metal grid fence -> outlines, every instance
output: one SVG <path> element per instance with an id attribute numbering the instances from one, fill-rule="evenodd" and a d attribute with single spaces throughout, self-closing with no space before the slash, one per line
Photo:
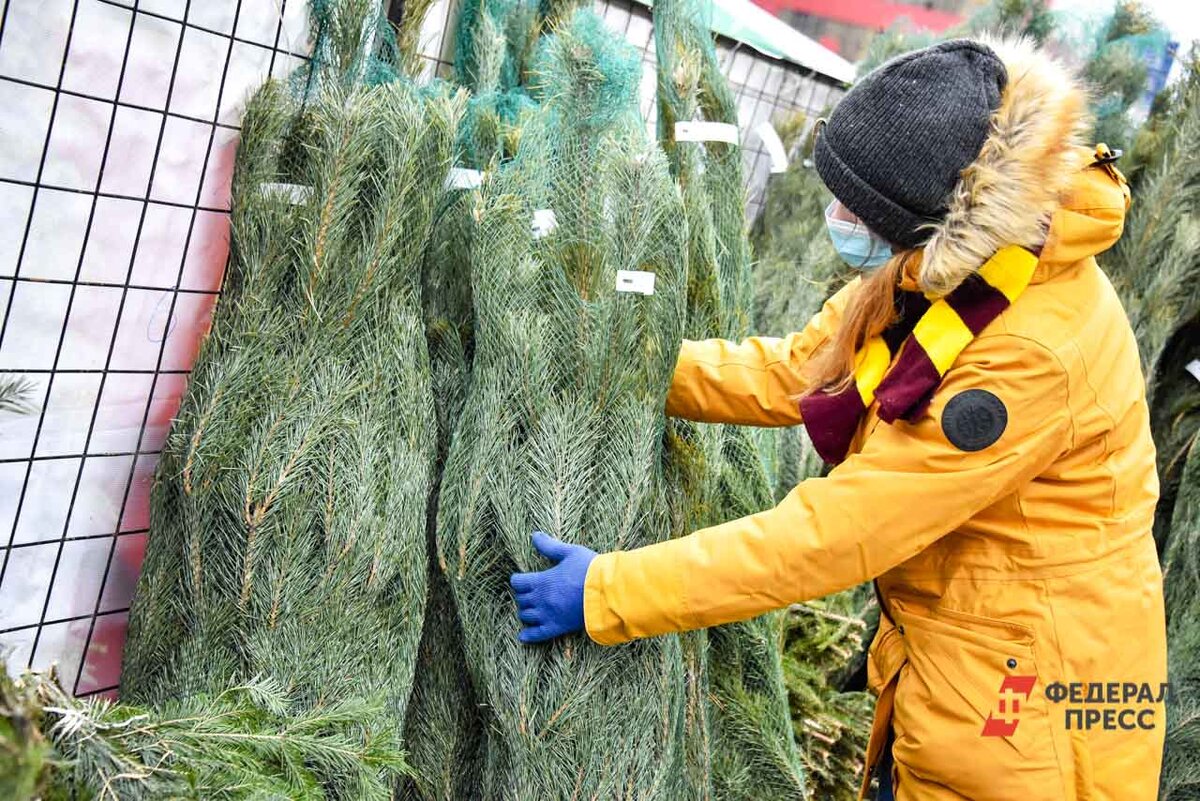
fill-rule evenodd
<path id="1" fill-rule="evenodd" d="M 57 664 L 65 681 L 80 695 L 116 694 L 128 608 L 145 547 L 152 471 L 220 288 L 228 250 L 229 185 L 242 102 L 266 75 L 283 76 L 298 66 L 308 49 L 306 0 L 6 0 L 0 13 L 0 364 L 0 374 L 27 376 L 34 386 L 32 414 L 0 414 L 0 653 L 11 672 Z M 722 40 L 720 54 L 743 111 L 742 128 L 796 109 L 817 113 L 835 98 L 835 82 Z M 652 120 L 654 85 L 653 39 L 648 9 L 624 0 L 600 0 L 597 11 L 644 53 L 643 110 Z M 447 31 L 454 25 L 452 0 L 438 0 L 425 23 L 420 45 L 431 75 L 449 75 Z M 761 142 L 744 142 L 751 215 L 760 205 L 768 163 Z"/>

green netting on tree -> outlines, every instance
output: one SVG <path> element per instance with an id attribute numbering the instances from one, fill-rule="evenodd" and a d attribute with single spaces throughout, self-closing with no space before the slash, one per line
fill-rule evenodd
<path id="1" fill-rule="evenodd" d="M 423 295 L 426 333 L 438 425 L 437 477 L 428 515 L 429 589 L 425 620 L 405 734 L 409 762 L 415 770 L 402 789 L 402 798 L 429 801 L 468 801 L 477 797 L 486 731 L 470 681 L 459 615 L 436 550 L 436 517 L 437 499 L 451 436 L 462 410 L 468 385 L 474 339 L 470 274 L 470 245 L 475 226 L 473 215 L 477 193 L 456 189 L 449 192 L 436 213 L 432 238 L 423 261 Z"/>
<path id="2" fill-rule="evenodd" d="M 848 801 L 857 797 L 874 699 L 865 692 L 847 692 L 843 689 L 860 669 L 874 625 L 874 594 L 867 588 L 858 588 L 791 607 L 786 617 L 783 660 L 793 727 L 806 770 L 809 798 Z M 832 246 L 824 222 L 824 209 L 831 198 L 811 163 L 811 119 L 799 115 L 776 122 L 792 158 L 787 172 L 770 178 L 762 210 L 753 227 L 751 239 L 757 259 L 754 268 L 754 326 L 759 334 L 779 336 L 802 329 L 848 275 Z M 778 500 L 803 480 L 821 474 L 824 468 L 802 427 L 773 430 L 760 442 Z"/>
<path id="3" fill-rule="evenodd" d="M 264 769 L 310 795 L 353 798 L 390 795 L 399 763 L 399 735 L 410 690 L 426 599 L 426 508 L 433 477 L 437 429 L 421 305 L 421 262 L 450 161 L 463 99 L 438 87 L 418 89 L 403 79 L 372 86 L 366 57 L 330 54 L 374 53 L 376 10 L 346 5 L 315 7 L 323 23 L 316 80 L 301 98 L 268 83 L 253 99 L 246 113 L 233 183 L 232 248 L 226 287 L 160 461 L 151 506 L 151 537 L 131 616 L 123 675 L 124 697 L 160 710 L 212 702 L 233 685 L 267 681 L 287 698 L 270 709 L 288 726 L 327 726 L 375 748 L 391 742 L 394 755 L 377 771 L 347 752 L 332 784 L 283 751 Z"/>
<path id="4" fill-rule="evenodd" d="M 435 549 L 436 494 L 431 509 L 429 602 L 406 733 L 414 775 L 403 787 L 403 797 L 428 801 L 458 801 L 479 796 L 486 755 L 488 730 L 471 683 L 459 612 Z M 538 16 L 532 4 L 502 3 L 468 3 L 459 8 L 456 77 L 460 84 L 473 91 L 458 129 L 456 165 L 462 170 L 492 171 L 516 152 L 521 128 L 537 105 L 521 82 L 531 74 L 525 66 L 537 37 Z M 438 416 L 439 445 L 438 492 L 451 436 L 460 416 L 470 381 L 474 338 L 470 258 L 476 225 L 474 213 L 480 196 L 469 180 L 451 190 L 436 215 L 433 237 L 425 256 L 423 275 L 426 329 Z"/>
<path id="5" fill-rule="evenodd" d="M 1169 36 L 1144 3 L 1122 0 L 1111 6 L 1072 12 L 1055 12 L 1050 37 L 1059 49 L 1078 60 L 1080 73 L 1087 83 L 1092 96 L 1091 109 L 1095 122 L 1091 137 L 1095 142 L 1104 142 L 1115 148 L 1129 149 L 1138 125 L 1131 110 L 1147 91 L 1150 63 L 1161 58 Z"/>
<path id="6" fill-rule="evenodd" d="M 530 85 L 543 21 L 536 0 L 469 0 L 461 5 L 455 34 L 456 44 L 455 72 L 457 81 L 473 93 L 460 134 L 462 164 L 482 170 L 498 159 L 510 158 L 516 151 L 519 132 L 525 116 L 538 105 L 530 94 Z"/>
<path id="7" fill-rule="evenodd" d="M 1193 436 L 1186 458 L 1180 492 L 1174 510 L 1171 541 L 1165 560 L 1165 585 L 1168 614 L 1169 670 L 1171 692 L 1168 698 L 1166 744 L 1160 792 L 1161 801 L 1195 801 L 1200 798 L 1200 443 L 1200 438 Z"/>
<path id="8" fill-rule="evenodd" d="M 417 37 L 432 0 L 406 0 L 402 21 L 397 26 L 389 21 L 383 3 L 378 0 L 309 0 L 310 37 L 314 44 L 309 60 L 292 78 L 293 86 L 306 94 L 319 84 L 332 81 L 346 86 L 382 84 L 402 76 L 416 78 L 420 65 Z"/>
<path id="9" fill-rule="evenodd" d="M 1049 39 L 1055 28 L 1055 17 L 1047 0 L 992 0 L 976 10 L 958 30 L 953 31 L 951 35 L 977 35 L 985 33 L 1001 36 L 1026 36 L 1041 46 Z"/>
<path id="10" fill-rule="evenodd" d="M 737 104 L 720 68 L 708 26 L 703 24 L 697 4 L 684 0 L 659 0 L 653 8 L 659 88 L 659 134 L 683 191 L 689 234 L 689 337 L 743 337 L 749 333 L 752 293 L 749 245 L 745 228 L 745 201 L 740 147 L 718 142 L 699 144 L 674 141 L 675 123 L 698 118 L 737 125 Z M 690 748 L 693 781 L 723 800 L 799 796 L 803 791 L 803 777 L 791 729 L 781 664 L 782 616 L 777 614 L 710 630 L 706 636 L 684 642 L 698 651 L 688 684 L 706 691 L 711 705 L 699 728 L 689 730 L 702 744 Z M 668 439 L 668 451 L 681 504 L 675 515 L 677 533 L 760 511 L 775 501 L 757 435 L 746 428 L 705 426 L 673 420 Z"/>
<path id="11" fill-rule="evenodd" d="M 752 312 L 756 334 L 780 337 L 802 329 L 820 309 L 823 303 L 848 277 L 846 268 L 835 252 L 825 227 L 824 210 L 832 198 L 811 164 L 811 117 L 798 114 L 775 122 L 792 157 L 787 172 L 770 177 L 764 197 L 764 205 L 752 228 L 751 240 L 756 258 L 752 277 L 754 294 Z M 813 449 L 802 426 L 772 430 L 761 440 L 776 501 L 780 500 L 803 479 L 821 473 L 824 465 Z"/>
<path id="12" fill-rule="evenodd" d="M 233 188 L 232 255 L 227 286 L 159 464 L 151 505 L 151 536 L 131 615 L 123 675 L 123 694 L 133 701 L 161 705 L 263 676 L 286 688 L 299 715 L 355 700 L 376 703 L 384 714 L 361 722 L 364 731 L 398 729 L 403 721 L 424 610 L 426 585 L 425 515 L 432 476 L 436 429 L 420 302 L 420 262 L 448 166 L 461 99 L 439 90 L 422 91 L 402 81 L 346 93 L 331 81 L 301 107 L 271 83 L 258 92 L 246 115 Z"/>
<path id="13" fill-rule="evenodd" d="M 471 256 L 476 340 L 471 387 L 448 457 L 439 510 L 439 548 L 463 623 L 469 662 L 488 726 L 488 753 L 480 793 L 488 799 L 679 798 L 683 701 L 678 637 L 662 637 L 620 648 L 600 648 L 581 635 L 535 648 L 518 643 L 516 607 L 506 586 L 509 573 L 537 569 L 543 564 L 528 542 L 535 528 L 603 551 L 657 542 L 668 531 L 658 448 L 665 419 L 662 410 L 682 329 L 684 271 L 680 204 L 661 155 L 647 153 L 633 94 L 613 95 L 602 57 L 624 65 L 638 58 L 586 12 L 580 12 L 546 42 L 540 90 L 546 105 L 524 128 L 516 158 L 484 184 Z M 617 269 L 655 272 L 653 296 L 615 292 Z"/>
<path id="14" fill-rule="evenodd" d="M 316 6 L 318 64 L 300 72 L 289 91 L 271 82 L 257 92 L 246 110 L 233 180 L 231 260 L 221 300 L 160 462 L 151 504 L 152 534 L 131 615 L 121 704 L 68 699 L 53 675 L 28 674 L 0 687 L 0 731 L 16 733 L 40 755 L 41 766 L 24 765 L 19 785 L 3 784 L 5 797 L 71 798 L 364 799 L 393 797 L 397 776 L 406 770 L 400 737 L 425 602 L 425 518 L 437 438 L 421 308 L 420 263 L 451 156 L 463 99 L 440 88 L 418 89 L 406 81 L 372 71 L 371 62 L 389 48 L 389 33 L 375 34 L 378 6 L 350 1 Z"/>

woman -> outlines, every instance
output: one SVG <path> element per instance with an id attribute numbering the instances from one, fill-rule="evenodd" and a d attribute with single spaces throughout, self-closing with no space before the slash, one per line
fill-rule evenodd
<path id="1" fill-rule="evenodd" d="M 525 641 L 533 642 L 584 629 L 602 645 L 735 621 L 875 580 L 884 614 L 870 651 L 869 682 L 878 699 L 866 769 L 901 801 L 1155 798 L 1165 722 L 1161 691 L 1166 675 L 1161 573 L 1150 531 L 1158 487 L 1136 343 L 1115 292 L 1093 258 L 1118 240 L 1129 194 L 1105 147 L 1081 148 L 1088 124 L 1084 91 L 1060 65 L 1024 42 L 986 44 L 958 39 L 895 59 L 863 79 L 839 104 L 815 142 L 815 167 L 837 200 L 826 215 L 838 251 L 864 274 L 834 296 L 803 331 L 781 339 L 684 342 L 667 402 L 668 414 L 702 422 L 776 426 L 804 423 L 821 455 L 837 464 L 827 476 L 800 483 L 776 508 L 638 550 L 601 554 L 535 534 L 535 544 L 557 565 L 543 572 L 513 576 Z"/>

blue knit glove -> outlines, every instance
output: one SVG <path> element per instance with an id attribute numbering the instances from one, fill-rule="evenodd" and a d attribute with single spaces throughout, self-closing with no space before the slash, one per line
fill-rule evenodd
<path id="1" fill-rule="evenodd" d="M 584 629 L 584 587 L 588 568 L 597 553 L 585 547 L 562 542 L 542 532 L 533 532 L 532 539 L 535 548 L 545 557 L 555 563 L 553 567 L 539 572 L 513 574 L 509 579 L 518 604 L 518 616 L 524 626 L 517 638 L 524 643 L 536 643 L 549 640 Z"/>

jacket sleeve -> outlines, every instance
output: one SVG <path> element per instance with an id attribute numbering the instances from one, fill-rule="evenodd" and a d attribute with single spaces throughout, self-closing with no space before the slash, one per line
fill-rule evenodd
<path id="1" fill-rule="evenodd" d="M 666 404 L 667 415 L 702 422 L 765 426 L 799 425 L 802 421 L 797 399 L 807 388 L 801 374 L 805 362 L 835 331 L 849 296 L 858 284 L 856 279 L 834 295 L 802 331 L 781 338 L 751 337 L 739 343 L 719 339 L 683 341 Z"/>
<path id="2" fill-rule="evenodd" d="M 1036 343 L 1005 334 L 979 338 L 969 347 L 971 362 L 950 369 L 926 413 L 917 423 L 878 423 L 861 450 L 823 477 L 805 480 L 772 509 L 637 550 L 604 554 L 592 561 L 585 583 L 585 621 L 591 639 L 605 644 L 736 621 L 852 587 L 901 564 L 1040 473 L 1071 447 L 1073 432 L 1068 404 L 1066 372 L 1055 355 Z M 1008 417 L 999 439 L 981 450 L 963 451 L 951 443 L 943 428 L 943 413 L 949 400 L 972 388 L 986 390 L 1003 402 Z M 961 416 L 961 401 L 948 424 L 973 424 Z"/>

